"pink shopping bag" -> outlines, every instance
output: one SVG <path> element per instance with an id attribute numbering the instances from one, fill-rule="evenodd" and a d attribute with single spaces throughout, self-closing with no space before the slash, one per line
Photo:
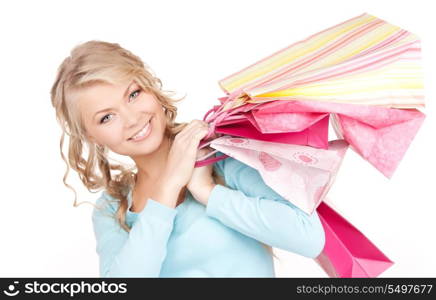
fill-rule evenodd
<path id="1" fill-rule="evenodd" d="M 311 112 L 316 113 L 330 113 L 332 124 L 338 138 L 346 140 L 350 145 L 350 147 L 387 177 L 391 178 L 426 117 L 420 110 L 412 109 L 399 109 L 382 107 L 378 106 L 334 103 L 327 103 L 312 101 L 273 101 L 268 103 L 264 103 L 257 107 L 259 115 L 264 114 L 266 119 L 279 110 L 284 112 L 305 113 Z"/>
<path id="2" fill-rule="evenodd" d="M 376 277 L 391 266 L 394 263 L 380 251 L 370 240 L 351 224 L 323 201 L 317 208 L 317 212 L 324 228 L 326 241 L 323 251 L 315 260 L 324 270 L 330 277 Z"/>
<path id="3" fill-rule="evenodd" d="M 268 142 L 244 138 L 237 138 L 229 136 L 223 136 L 212 141 L 210 147 L 215 149 L 248 165 L 255 169 L 259 172 L 265 183 L 284 198 L 308 214 L 312 214 L 315 209 L 325 196 L 333 183 L 349 144 L 342 140 L 338 140 L 329 142 L 328 150 L 314 148 L 307 146 L 285 144 Z"/>
<path id="4" fill-rule="evenodd" d="M 285 132 L 286 129 L 282 129 L 282 132 L 276 132 L 268 133 L 260 131 L 258 124 L 252 119 L 244 118 L 235 119 L 231 120 L 227 120 L 226 125 L 215 127 L 215 132 L 218 133 L 259 140 L 280 143 L 306 145 L 318 148 L 327 149 L 328 147 L 328 132 L 329 116 L 323 113 L 323 117 L 312 125 L 299 131 L 293 132 Z"/>

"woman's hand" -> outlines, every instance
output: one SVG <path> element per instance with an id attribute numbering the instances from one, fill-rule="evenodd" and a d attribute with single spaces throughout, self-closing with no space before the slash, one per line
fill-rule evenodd
<path id="1" fill-rule="evenodd" d="M 188 183 L 187 188 L 195 199 L 202 204 L 207 205 L 208 200 L 210 193 L 216 184 L 215 183 L 212 176 L 213 164 L 210 164 L 205 166 L 194 168 L 190 181 Z M 213 151 L 213 149 L 209 147 L 204 147 L 206 148 L 199 149 L 197 153 L 197 159 L 204 156 Z"/>
<path id="2" fill-rule="evenodd" d="M 175 136 L 174 140 L 168 155 L 167 163 L 161 178 L 163 184 L 168 188 L 180 191 L 183 187 L 187 185 L 191 178 L 193 173 L 195 163 L 197 156 L 197 152 L 200 141 L 208 134 L 208 125 L 206 122 L 198 120 L 193 120 Z"/>

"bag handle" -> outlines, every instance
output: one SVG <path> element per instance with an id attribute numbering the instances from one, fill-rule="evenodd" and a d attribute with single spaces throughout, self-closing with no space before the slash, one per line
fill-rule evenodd
<path id="1" fill-rule="evenodd" d="M 194 166 L 195 168 L 205 166 L 216 162 L 227 158 L 229 156 L 225 154 L 224 155 L 202 161 L 196 161 L 195 165 Z"/>
<path id="2" fill-rule="evenodd" d="M 215 154 L 219 150 L 214 150 L 206 155 L 197 159 L 195 163 L 194 167 L 200 167 L 211 164 L 224 159 L 228 157 L 228 155 L 224 154 L 224 155 L 209 159 L 206 159 L 209 157 Z M 199 149 L 203 148 L 209 145 L 212 141 L 205 141 L 201 143 L 200 144 Z"/>
<path id="3" fill-rule="evenodd" d="M 219 150 L 214 150 L 206 155 L 197 159 L 194 165 L 195 168 L 205 166 L 219 161 L 227 158 L 229 156 L 225 154 L 214 158 L 207 158 L 215 154 Z M 199 145 L 199 149 L 201 149 L 207 146 L 212 143 L 213 140 L 207 141 L 208 137 L 213 135 L 215 130 L 214 131 L 215 127 L 210 125 L 209 129 L 209 133 L 208 134 Z"/>
<path id="4" fill-rule="evenodd" d="M 222 109 L 226 106 L 225 105 L 232 101 L 244 92 L 243 91 L 242 89 L 239 89 L 229 94 L 225 97 L 221 97 L 220 99 L 221 105 L 215 105 L 212 109 L 207 112 L 203 119 L 204 121 L 208 122 L 212 122 L 217 119 L 218 116 L 222 116 L 224 114 L 226 115 L 230 113 L 230 110 L 223 111 Z M 213 111 L 214 113 L 211 118 L 208 119 L 209 114 Z"/>
<path id="5" fill-rule="evenodd" d="M 215 132 L 216 124 L 220 122 L 231 113 L 231 110 L 222 111 L 222 108 L 228 103 L 234 99 L 242 93 L 242 89 L 238 89 L 232 93 L 227 96 L 227 99 L 224 98 L 226 97 L 220 98 L 224 100 L 221 105 L 216 105 L 211 109 L 204 114 L 203 121 L 209 122 L 209 131 L 207 135 L 201 140 L 205 141 L 200 142 L 199 149 L 204 148 L 212 142 L 207 140 L 211 138 Z M 214 151 L 196 160 L 194 167 L 200 167 L 211 164 L 224 159 L 229 156 L 225 154 L 221 156 L 209 159 L 205 159 L 211 156 L 217 152 L 215 149 Z M 209 115 L 213 112 L 212 116 L 209 119 Z"/>

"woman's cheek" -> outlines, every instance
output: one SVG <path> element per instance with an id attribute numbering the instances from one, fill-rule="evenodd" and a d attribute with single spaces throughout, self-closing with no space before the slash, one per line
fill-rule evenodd
<path id="1" fill-rule="evenodd" d="M 110 147 L 115 147 L 125 141 L 122 129 L 118 126 L 108 126 L 105 130 L 103 134 L 103 139 L 105 140 L 104 144 L 108 145 Z"/>

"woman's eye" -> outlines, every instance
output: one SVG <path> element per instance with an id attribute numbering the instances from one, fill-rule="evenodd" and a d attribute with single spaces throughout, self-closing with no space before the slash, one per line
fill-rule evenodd
<path id="1" fill-rule="evenodd" d="M 132 97 L 136 98 L 141 91 L 140 89 L 133 91 L 129 96 L 129 101 Z M 100 124 L 106 123 L 107 121 L 105 120 L 109 120 L 108 117 L 113 115 L 109 114 L 107 115 L 106 115 L 100 119 Z"/>
<path id="2" fill-rule="evenodd" d="M 105 123 L 106 123 L 105 120 L 106 120 L 108 116 L 111 116 L 111 114 L 109 114 L 107 115 L 106 115 L 100 120 L 100 124 Z"/>
<path id="3" fill-rule="evenodd" d="M 129 95 L 129 99 L 131 99 L 132 96 L 137 93 L 139 94 L 141 90 L 139 89 L 134 91 Z M 135 99 L 137 96 L 136 94 Z"/>

